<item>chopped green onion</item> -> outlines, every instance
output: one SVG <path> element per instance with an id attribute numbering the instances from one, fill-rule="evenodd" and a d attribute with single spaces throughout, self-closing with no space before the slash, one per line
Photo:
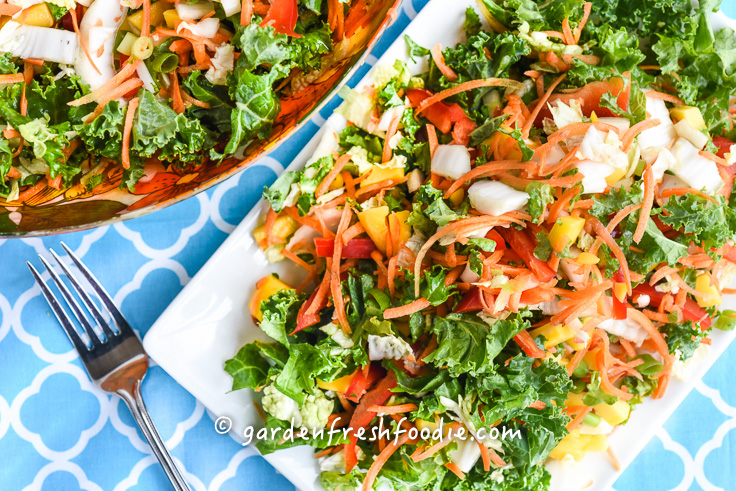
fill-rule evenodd
<path id="1" fill-rule="evenodd" d="M 388 296 L 384 291 L 377 288 L 373 288 L 367 292 L 375 299 L 381 309 L 382 310 L 387 310 L 390 306 L 390 300 Z"/>
<path id="2" fill-rule="evenodd" d="M 581 378 L 583 377 L 588 373 L 589 369 L 588 364 L 583 360 L 580 361 L 580 362 L 573 372 L 573 376 L 577 378 Z"/>
<path id="3" fill-rule="evenodd" d="M 117 48 L 117 51 L 122 54 L 127 56 L 131 56 L 132 51 L 135 44 L 139 37 L 130 32 L 126 32 L 123 38 Z"/>
<path id="4" fill-rule="evenodd" d="M 590 412 L 583 418 L 582 423 L 592 427 L 597 427 L 601 420 L 601 417 L 596 414 Z"/>
<path id="5" fill-rule="evenodd" d="M 134 42 L 132 50 L 132 56 L 137 59 L 144 60 L 150 57 L 153 52 L 154 48 L 153 40 L 149 37 L 140 37 Z"/>
<path id="6" fill-rule="evenodd" d="M 170 52 L 168 53 L 161 53 L 154 57 L 150 63 L 150 66 L 153 71 L 163 73 L 168 73 L 174 70 L 178 66 L 179 58 L 175 53 Z"/>
<path id="7" fill-rule="evenodd" d="M 663 364 L 658 361 L 648 354 L 642 354 L 633 359 L 640 359 L 644 362 L 635 368 L 643 375 L 648 376 L 653 376 L 659 374 L 663 368 Z"/>

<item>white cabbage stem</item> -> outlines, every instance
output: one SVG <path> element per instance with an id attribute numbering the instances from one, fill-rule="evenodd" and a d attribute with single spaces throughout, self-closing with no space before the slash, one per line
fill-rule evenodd
<path id="1" fill-rule="evenodd" d="M 64 64 L 74 64 L 78 43 L 75 33 L 63 30 L 27 25 L 22 25 L 10 19 L 0 30 L 0 52 L 7 52 L 20 59 L 37 59 Z"/>
<path id="2" fill-rule="evenodd" d="M 95 90 L 101 87 L 115 75 L 115 70 L 113 64 L 113 58 L 114 44 L 117 32 L 127 13 L 127 8 L 121 5 L 120 0 L 95 0 L 85 14 L 79 26 L 82 43 L 86 45 L 89 52 L 89 57 L 80 44 L 77 50 L 75 69 L 81 80 Z"/>

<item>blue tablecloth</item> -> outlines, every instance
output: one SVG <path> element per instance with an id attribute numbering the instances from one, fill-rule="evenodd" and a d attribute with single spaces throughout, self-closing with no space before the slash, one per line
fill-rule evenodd
<path id="1" fill-rule="evenodd" d="M 0 240 L 0 491 L 35 490 L 83 490 L 169 489 L 164 475 L 125 406 L 116 398 L 100 392 L 91 384 L 74 350 L 48 309 L 24 264 L 27 259 L 37 263 L 36 255 L 65 241 L 96 273 L 141 336 L 258 200 L 262 189 L 277 177 L 272 169 L 290 162 L 335 106 L 335 101 L 271 156 L 271 166 L 256 165 L 211 190 L 172 207 L 144 217 L 89 231 L 46 238 Z M 616 484 L 617 490 L 736 489 L 736 389 L 732 381 L 736 358 L 736 345 L 732 345 Z M 207 410 L 157 366 L 152 367 L 143 388 L 144 398 L 167 446 L 182 464 L 187 478 L 195 490 L 291 490 L 293 486 L 250 448 L 244 448 L 226 436 L 217 434 Z M 397 20 L 351 83 L 357 82 L 428 0 L 405 0 Z M 723 8 L 736 19 L 736 1 L 730 0 Z"/>

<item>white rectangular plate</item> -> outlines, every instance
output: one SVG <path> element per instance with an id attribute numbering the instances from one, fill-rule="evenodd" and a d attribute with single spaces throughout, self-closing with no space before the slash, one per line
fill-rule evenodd
<path id="1" fill-rule="evenodd" d="M 268 339 L 252 321 L 248 307 L 257 280 L 275 271 L 288 282 L 299 272 L 285 261 L 271 266 L 250 235 L 266 208 L 262 200 L 250 213 L 175 299 L 144 337 L 144 345 L 149 354 L 159 365 L 217 416 L 228 416 L 233 422 L 232 436 L 241 441 L 244 428 L 251 426 L 259 427 L 263 424 L 255 409 L 251 390 L 229 392 L 233 380 L 223 369 L 225 361 L 234 356 L 241 346 L 258 338 Z M 736 335 L 718 331 L 712 333 L 713 345 L 708 357 L 692 370 L 688 382 L 672 381 L 664 399 L 645 402 L 637 408 L 628 424 L 618 429 L 610 438 L 610 445 L 624 468 L 628 465 L 681 402 Z M 433 0 L 421 11 L 404 32 L 421 45 L 430 47 L 440 42 L 444 48 L 464 40 L 462 29 L 466 8 L 476 3 L 471 0 L 442 1 Z M 574 471 L 560 469 L 560 465 L 551 465 L 554 489 L 572 491 L 593 482 L 587 490 L 608 490 L 621 472 L 615 472 L 604 453 L 588 454 Z M 311 447 L 301 446 L 267 455 L 266 459 L 301 490 L 319 489 L 319 470 Z M 402 34 L 379 60 L 376 65 L 393 64 L 395 59 L 407 60 L 415 73 L 426 69 L 426 64 L 410 63 Z M 324 126 L 286 170 L 294 170 L 303 167 L 319 141 Z M 333 115 L 326 124 L 338 130 L 345 126 L 345 119 Z M 726 301 L 726 307 L 736 308 L 736 301 L 732 297 Z M 370 74 L 359 83 L 359 87 L 370 83 Z"/>

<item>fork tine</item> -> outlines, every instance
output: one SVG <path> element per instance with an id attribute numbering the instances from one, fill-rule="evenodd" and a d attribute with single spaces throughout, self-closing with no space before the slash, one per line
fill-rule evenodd
<path id="1" fill-rule="evenodd" d="M 88 348 L 81 339 L 71 320 L 61 306 L 54 295 L 44 282 L 36 269 L 28 261 L 26 263 L 31 272 L 43 295 L 74 346 L 81 355 L 87 352 Z"/>
<path id="2" fill-rule="evenodd" d="M 101 341 L 97 334 L 94 331 L 86 316 L 82 311 L 77 301 L 60 278 L 56 273 L 48 262 L 43 256 L 39 255 L 41 261 L 49 273 L 51 278 L 57 286 L 69 306 L 87 334 L 88 334 L 93 345 L 94 346 L 100 345 Z"/>
<path id="3" fill-rule="evenodd" d="M 106 290 L 102 287 L 100 282 L 96 278 L 84 264 L 70 249 L 64 242 L 60 242 L 62 247 L 75 264 L 79 270 L 96 292 L 106 309 L 112 316 L 121 332 L 125 334 L 134 334 L 128 323 L 119 310 Z"/>
<path id="4" fill-rule="evenodd" d="M 108 339 L 112 338 L 115 334 L 111 329 L 87 292 L 83 288 L 77 279 L 62 261 L 53 249 L 49 250 L 67 277 L 77 293 L 82 300 L 88 310 L 99 324 Z"/>

